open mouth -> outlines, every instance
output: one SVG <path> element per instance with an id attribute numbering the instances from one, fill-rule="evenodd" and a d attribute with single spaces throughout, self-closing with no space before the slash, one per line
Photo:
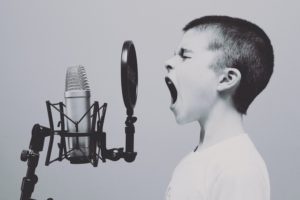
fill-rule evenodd
<path id="1" fill-rule="evenodd" d="M 165 80 L 170 92 L 172 99 L 172 104 L 174 104 L 176 102 L 177 98 L 177 91 L 175 86 L 171 79 L 167 77 L 165 77 Z"/>

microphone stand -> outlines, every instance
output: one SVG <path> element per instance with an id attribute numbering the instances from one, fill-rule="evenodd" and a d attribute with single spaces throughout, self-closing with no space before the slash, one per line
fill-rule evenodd
<path id="1" fill-rule="evenodd" d="M 35 170 L 38 164 L 39 160 L 39 152 L 43 150 L 44 143 L 45 137 L 50 136 L 51 132 L 51 129 L 44 127 L 40 126 L 38 123 L 33 126 L 31 138 L 30 145 L 29 147 L 31 151 L 25 150 L 22 151 L 21 156 L 21 160 L 25 162 L 26 160 L 28 166 L 26 176 L 23 178 L 21 188 L 21 200 L 33 200 L 31 196 L 34 190 L 35 185 L 38 181 L 38 178 L 36 174 L 35 175 Z M 48 198 L 48 200 L 52 200 L 52 198 Z"/>

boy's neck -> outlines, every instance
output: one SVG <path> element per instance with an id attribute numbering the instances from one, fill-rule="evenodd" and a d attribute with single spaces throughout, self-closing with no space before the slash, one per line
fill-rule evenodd
<path id="1" fill-rule="evenodd" d="M 200 139 L 200 143 L 197 150 L 204 149 L 208 147 L 235 136 L 245 133 L 242 120 L 242 115 L 233 108 L 227 106 L 223 104 L 220 104 L 215 107 L 205 121 L 201 122 L 199 121 L 201 128 Z"/>

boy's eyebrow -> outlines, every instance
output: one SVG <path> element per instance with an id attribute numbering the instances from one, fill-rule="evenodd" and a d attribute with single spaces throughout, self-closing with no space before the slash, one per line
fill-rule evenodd
<path id="1" fill-rule="evenodd" d="M 174 55 L 179 54 L 189 53 L 193 53 L 193 51 L 189 49 L 184 48 L 180 48 L 179 50 L 174 52 Z"/>
<path id="2" fill-rule="evenodd" d="M 193 53 L 193 51 L 189 49 L 183 48 L 181 48 L 182 52 L 185 53 Z"/>

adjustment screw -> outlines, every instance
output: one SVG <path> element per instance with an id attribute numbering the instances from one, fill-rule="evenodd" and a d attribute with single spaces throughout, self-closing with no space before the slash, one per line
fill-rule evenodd
<path id="1" fill-rule="evenodd" d="M 27 150 L 23 150 L 21 154 L 21 155 L 20 159 L 24 162 L 28 160 L 29 151 Z"/>

